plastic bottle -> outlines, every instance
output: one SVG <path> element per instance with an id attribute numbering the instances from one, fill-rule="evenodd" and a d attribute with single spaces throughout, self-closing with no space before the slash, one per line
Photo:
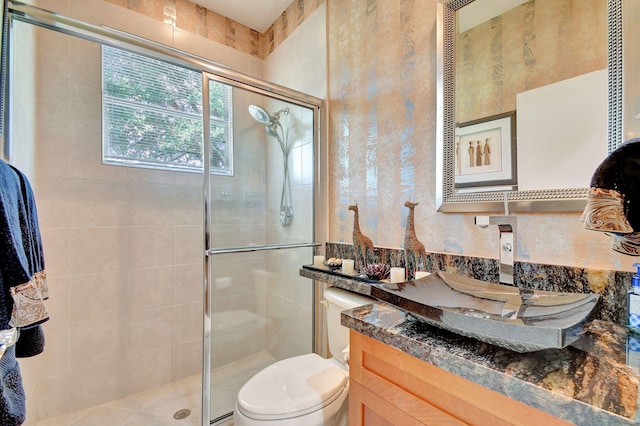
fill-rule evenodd
<path id="1" fill-rule="evenodd" d="M 628 326 L 632 332 L 627 334 L 626 357 L 627 364 L 634 367 L 640 367 L 640 262 L 633 265 L 637 270 L 636 274 L 632 277 L 631 289 L 627 293 Z"/>
<path id="2" fill-rule="evenodd" d="M 628 315 L 628 325 L 631 327 L 637 329 L 640 333 L 640 263 L 636 263 L 633 265 L 637 270 L 636 274 L 632 278 L 632 283 L 631 290 L 628 291 L 627 299 Z"/>

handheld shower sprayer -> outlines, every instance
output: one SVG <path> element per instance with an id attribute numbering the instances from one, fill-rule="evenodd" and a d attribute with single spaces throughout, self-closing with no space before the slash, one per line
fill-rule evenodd
<path id="1" fill-rule="evenodd" d="M 294 214 L 291 202 L 291 192 L 288 169 L 288 160 L 290 149 L 287 138 L 287 134 L 284 129 L 280 121 L 281 114 L 288 115 L 290 111 L 288 107 L 283 108 L 272 115 L 267 112 L 264 108 L 256 105 L 250 105 L 248 108 L 250 115 L 257 121 L 265 125 L 265 130 L 268 136 L 275 138 L 278 142 L 283 153 L 284 165 L 284 175 L 280 207 L 280 221 L 283 227 L 289 226 L 292 223 Z"/>

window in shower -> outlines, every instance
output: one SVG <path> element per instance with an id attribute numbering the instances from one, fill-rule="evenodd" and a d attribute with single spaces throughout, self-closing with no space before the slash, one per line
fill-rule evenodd
<path id="1" fill-rule="evenodd" d="M 202 74 L 193 70 L 109 46 L 103 46 L 102 55 L 103 163 L 188 171 L 202 171 L 203 164 Z M 232 102 L 231 86 L 215 83 L 210 87 L 211 123 L 211 173 L 233 175 L 232 146 Z"/>

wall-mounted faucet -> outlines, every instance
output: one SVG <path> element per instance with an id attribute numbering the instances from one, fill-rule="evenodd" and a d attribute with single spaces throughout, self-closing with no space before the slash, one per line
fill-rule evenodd
<path id="1" fill-rule="evenodd" d="M 500 247 L 499 268 L 499 275 L 500 283 L 509 284 L 514 284 L 513 268 L 514 264 L 514 253 L 516 245 L 516 216 L 502 215 L 504 216 L 475 216 L 475 224 L 483 228 L 493 225 L 497 225 L 500 232 L 499 249 Z"/>

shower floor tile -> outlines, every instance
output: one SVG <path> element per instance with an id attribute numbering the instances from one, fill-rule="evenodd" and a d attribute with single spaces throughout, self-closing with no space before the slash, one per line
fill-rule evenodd
<path id="1" fill-rule="evenodd" d="M 97 406 L 67 414 L 38 421 L 36 426 L 166 426 L 200 426 L 201 376 L 195 375 L 169 384 Z M 226 365 L 213 370 L 211 396 L 211 418 L 217 418 L 233 410 L 238 390 L 255 373 L 277 360 L 264 351 L 252 356 Z M 184 408 L 192 411 L 188 417 L 177 420 L 173 418 L 174 413 Z"/>

